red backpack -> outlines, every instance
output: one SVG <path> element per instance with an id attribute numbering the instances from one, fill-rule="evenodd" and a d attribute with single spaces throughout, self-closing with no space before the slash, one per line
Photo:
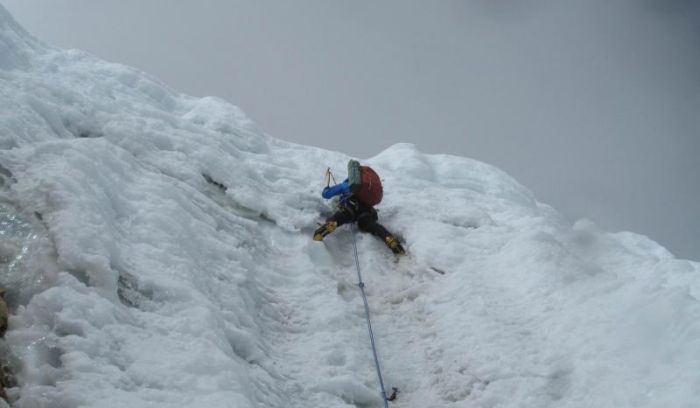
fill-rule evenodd
<path id="1" fill-rule="evenodd" d="M 367 205 L 373 206 L 379 204 L 383 197 L 383 189 L 380 178 L 374 170 L 368 166 L 360 166 L 359 162 L 351 159 L 348 164 L 348 179 L 351 191 L 356 195 L 359 201 Z"/>

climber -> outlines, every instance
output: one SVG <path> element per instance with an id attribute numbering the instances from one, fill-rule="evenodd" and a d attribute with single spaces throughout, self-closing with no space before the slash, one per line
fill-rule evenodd
<path id="1" fill-rule="evenodd" d="M 325 224 L 321 225 L 314 233 L 313 240 L 321 241 L 339 226 L 351 222 L 356 222 L 361 231 L 370 233 L 380 238 L 395 254 L 404 255 L 405 251 L 397 238 L 388 231 L 385 227 L 378 223 L 378 216 L 374 206 L 380 202 L 383 196 L 383 191 L 380 179 L 374 170 L 367 166 L 361 166 L 356 160 L 351 160 L 348 164 L 348 179 L 334 186 L 330 186 L 330 169 L 327 173 L 328 182 L 322 193 L 322 198 L 329 199 L 340 194 L 340 199 L 337 211 L 327 219 Z"/>

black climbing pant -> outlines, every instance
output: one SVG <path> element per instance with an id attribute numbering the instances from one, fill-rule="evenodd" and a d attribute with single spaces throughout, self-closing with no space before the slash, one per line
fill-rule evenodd
<path id="1" fill-rule="evenodd" d="M 328 222 L 333 221 L 337 222 L 338 226 L 352 222 L 357 222 L 358 227 L 361 231 L 370 233 L 382 239 L 382 241 L 386 241 L 386 237 L 391 236 L 390 232 L 378 222 L 378 218 L 377 211 L 372 207 L 358 201 L 356 197 L 352 196 L 340 204 L 336 212 L 326 220 Z"/>

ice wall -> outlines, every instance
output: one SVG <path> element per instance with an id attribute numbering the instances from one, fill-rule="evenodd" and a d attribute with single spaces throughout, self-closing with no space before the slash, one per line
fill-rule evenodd
<path id="1" fill-rule="evenodd" d="M 343 227 L 319 244 L 308 239 L 316 224 L 334 209 L 318 195 L 327 165 L 342 179 L 348 156 L 265 136 L 238 108 L 216 98 L 191 98 L 134 69 L 97 59 L 82 51 L 53 49 L 28 36 L 0 6 L 0 262 L 13 313 L 6 342 L 19 385 L 8 391 L 16 407 L 130 406 L 157 407 L 183 406 L 244 407 L 373 406 L 380 403 L 366 336 L 362 306 L 357 293 L 350 231 Z M 410 255 L 398 260 L 373 236 L 357 236 L 387 382 L 403 390 L 396 405 L 404 407 L 618 407 L 693 406 L 700 382 L 700 287 L 697 263 L 675 259 L 653 240 L 631 233 L 608 234 L 584 219 L 572 225 L 503 171 L 478 161 L 446 155 L 425 155 L 412 145 L 398 144 L 365 161 L 382 175 L 386 197 L 378 208 L 381 221 L 404 241 Z"/>

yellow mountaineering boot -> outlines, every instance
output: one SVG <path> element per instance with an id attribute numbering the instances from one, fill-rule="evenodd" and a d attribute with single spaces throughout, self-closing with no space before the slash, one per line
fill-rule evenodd
<path id="1" fill-rule="evenodd" d="M 321 241 L 325 238 L 324 237 L 333 232 L 337 227 L 337 222 L 333 221 L 331 221 L 324 224 L 317 229 L 314 233 L 313 240 L 317 241 Z"/>
<path id="2" fill-rule="evenodd" d="M 405 251 L 401 244 L 400 243 L 394 236 L 390 235 L 389 235 L 385 238 L 385 242 L 387 246 L 391 249 L 394 254 L 401 255 L 405 255 Z"/>

